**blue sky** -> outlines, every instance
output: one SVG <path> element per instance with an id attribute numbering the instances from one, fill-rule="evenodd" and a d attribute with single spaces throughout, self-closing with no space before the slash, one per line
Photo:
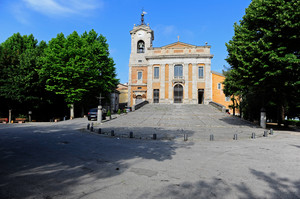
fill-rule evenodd
<path id="1" fill-rule="evenodd" d="M 202 46 L 207 42 L 211 47 L 211 53 L 215 55 L 212 61 L 212 70 L 220 72 L 228 65 L 225 60 L 227 53 L 225 45 L 233 36 L 233 26 L 234 22 L 239 22 L 245 13 L 245 9 L 249 6 L 251 0 L 189 0 L 185 1 L 181 0 L 0 0 L 0 20 L 1 24 L 0 39 L 0 44 L 13 34 L 19 32 L 23 35 L 33 34 L 35 38 L 39 41 L 43 40 L 47 42 L 53 38 L 59 33 L 64 33 L 66 37 L 75 30 L 80 34 L 86 31 L 93 29 L 98 33 L 103 35 L 107 38 L 110 49 L 110 53 L 116 64 L 117 73 L 121 83 L 128 82 L 128 67 L 130 51 L 130 31 L 134 24 L 140 23 L 140 15 L 143 8 L 147 13 L 145 16 L 145 23 L 149 23 L 154 32 L 154 38 L 153 46 L 158 47 L 170 44 L 176 42 L 179 34 L 181 42 Z"/>

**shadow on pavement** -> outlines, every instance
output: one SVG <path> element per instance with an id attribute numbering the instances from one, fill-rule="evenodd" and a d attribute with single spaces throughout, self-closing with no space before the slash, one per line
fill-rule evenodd
<path id="1" fill-rule="evenodd" d="M 247 121 L 235 116 L 226 116 L 225 118 L 225 116 L 219 119 L 219 120 L 226 123 L 230 125 L 239 126 L 245 126 L 254 128 L 258 128 L 260 127 L 256 125 L 249 121 Z"/>
<path id="2" fill-rule="evenodd" d="M 216 177 L 210 180 L 200 180 L 195 183 L 185 182 L 181 184 L 172 184 L 150 193 L 145 193 L 138 198 L 171 198 L 176 199 L 187 198 L 191 199 L 222 198 L 229 198 L 250 199 L 259 198 L 282 199 L 282 198 L 299 199 L 300 197 L 300 179 L 297 181 L 293 181 L 287 178 L 282 178 L 278 176 L 274 173 L 267 173 L 251 169 L 250 168 L 250 173 L 256 177 L 258 181 L 260 181 L 265 185 L 263 193 L 258 194 L 255 188 L 253 190 L 253 184 L 251 184 L 251 188 L 248 184 L 253 182 L 246 183 L 242 182 L 239 184 L 230 184 L 230 182 L 226 182 L 221 179 Z M 154 195 L 153 193 L 159 193 Z"/>
<path id="3" fill-rule="evenodd" d="M 3 129 L 0 133 L 0 198 L 53 198 L 65 196 L 72 192 L 72 195 L 77 192 L 79 198 L 83 193 L 79 190 L 73 190 L 75 186 L 84 183 L 89 184 L 101 180 L 122 174 L 125 171 L 130 167 L 130 160 L 138 158 L 145 159 L 151 159 L 161 161 L 172 158 L 176 153 L 176 148 L 187 147 L 194 143 L 189 142 L 176 143 L 171 141 L 131 139 L 127 138 L 106 137 L 82 131 L 67 130 L 66 126 L 62 128 L 58 126 L 40 126 L 38 127 L 29 126 L 25 127 L 11 128 Z"/>

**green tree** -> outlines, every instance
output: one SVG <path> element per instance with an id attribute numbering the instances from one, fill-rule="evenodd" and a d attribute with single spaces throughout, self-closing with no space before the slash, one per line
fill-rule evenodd
<path id="1" fill-rule="evenodd" d="M 234 23 L 234 37 L 226 44 L 228 53 L 227 61 L 231 67 L 227 74 L 224 82 L 225 86 L 225 92 L 228 94 L 235 94 L 238 92 L 242 97 L 243 111 L 247 116 L 257 118 L 260 108 L 264 107 L 268 110 L 277 109 L 277 114 L 279 122 L 287 112 L 291 115 L 299 115 L 300 101 L 299 91 L 300 89 L 300 68 L 299 49 L 300 37 L 299 33 L 300 27 L 300 2 L 296 0 L 253 0 L 246 10 L 246 13 L 239 24 Z M 291 111 L 291 107 L 297 112 Z"/>
<path id="2" fill-rule="evenodd" d="M 117 87 L 118 80 L 114 77 L 116 77 L 115 69 L 113 59 L 109 57 L 109 52 L 108 45 L 105 38 L 101 35 L 99 36 L 93 29 L 89 33 L 85 33 L 81 36 L 75 31 L 66 38 L 62 33 L 58 34 L 57 37 L 52 39 L 49 43 L 48 47 L 45 52 L 45 56 L 42 58 L 43 66 L 40 72 L 41 77 L 46 80 L 46 89 L 60 95 L 64 96 L 65 101 L 71 109 L 70 117 L 74 116 L 73 108 L 75 103 L 84 102 L 91 96 L 94 98 L 101 92 L 110 92 Z"/>
<path id="3" fill-rule="evenodd" d="M 4 42 L 0 46 L 0 90 L 1 102 L 4 102 L 9 109 L 18 107 L 27 111 L 33 108 L 39 107 L 44 96 L 44 90 L 41 82 L 40 82 L 37 70 L 39 69 L 39 57 L 43 54 L 46 44 L 43 40 L 39 45 L 33 35 L 26 36 L 28 35 L 21 36 L 20 33 L 15 33 Z"/>

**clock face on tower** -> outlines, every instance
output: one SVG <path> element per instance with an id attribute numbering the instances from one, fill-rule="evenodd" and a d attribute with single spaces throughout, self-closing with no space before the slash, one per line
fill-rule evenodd
<path id="1" fill-rule="evenodd" d="M 138 37 L 143 37 L 144 36 L 144 32 L 142 31 L 138 31 L 137 33 Z"/>

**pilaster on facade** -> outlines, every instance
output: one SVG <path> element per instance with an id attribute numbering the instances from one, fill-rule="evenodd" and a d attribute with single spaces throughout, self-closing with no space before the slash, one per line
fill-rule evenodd
<path id="1" fill-rule="evenodd" d="M 132 81 L 131 77 L 132 73 L 131 71 L 132 71 L 130 64 L 129 67 L 129 72 L 128 87 L 128 101 L 127 105 L 130 106 L 131 106 L 131 96 L 132 98 L 131 91 L 131 87 Z"/>
<path id="2" fill-rule="evenodd" d="M 166 65 L 162 64 L 160 66 L 160 75 L 159 73 L 160 81 L 160 99 L 165 99 L 165 66 Z"/>
<path id="3" fill-rule="evenodd" d="M 197 100 L 198 95 L 197 82 L 198 78 L 197 73 L 197 67 L 196 63 L 193 63 L 192 66 L 192 98 L 193 100 Z"/>
<path id="4" fill-rule="evenodd" d="M 206 69 L 207 68 L 205 80 L 206 84 L 205 82 L 205 99 L 204 103 L 207 104 L 211 101 L 212 101 L 212 92 L 211 77 L 212 79 L 211 74 L 211 65 L 212 64 L 209 63 L 205 64 Z"/>
<path id="5" fill-rule="evenodd" d="M 152 72 L 153 74 L 152 67 L 154 66 L 150 65 L 146 68 L 148 68 L 148 73 L 147 80 L 149 83 L 147 85 L 147 99 L 149 102 L 150 103 L 154 102 L 153 101 L 153 94 L 152 79 Z"/>
<path id="6" fill-rule="evenodd" d="M 169 65 L 169 82 L 170 82 L 169 85 L 169 97 L 170 103 L 174 103 L 174 102 L 173 98 L 174 100 L 173 94 L 174 96 L 173 91 L 173 86 L 172 81 L 170 81 L 171 80 L 174 78 L 174 68 L 175 64 L 171 63 Z"/>
<path id="7" fill-rule="evenodd" d="M 188 98 L 188 91 L 189 93 L 188 84 L 189 84 L 188 79 L 188 70 L 189 66 L 188 68 L 188 63 L 184 63 L 183 66 L 183 71 L 184 75 L 183 73 L 185 79 L 186 79 L 185 83 L 183 87 L 184 87 L 184 99 L 186 102 L 187 104 Z"/>

